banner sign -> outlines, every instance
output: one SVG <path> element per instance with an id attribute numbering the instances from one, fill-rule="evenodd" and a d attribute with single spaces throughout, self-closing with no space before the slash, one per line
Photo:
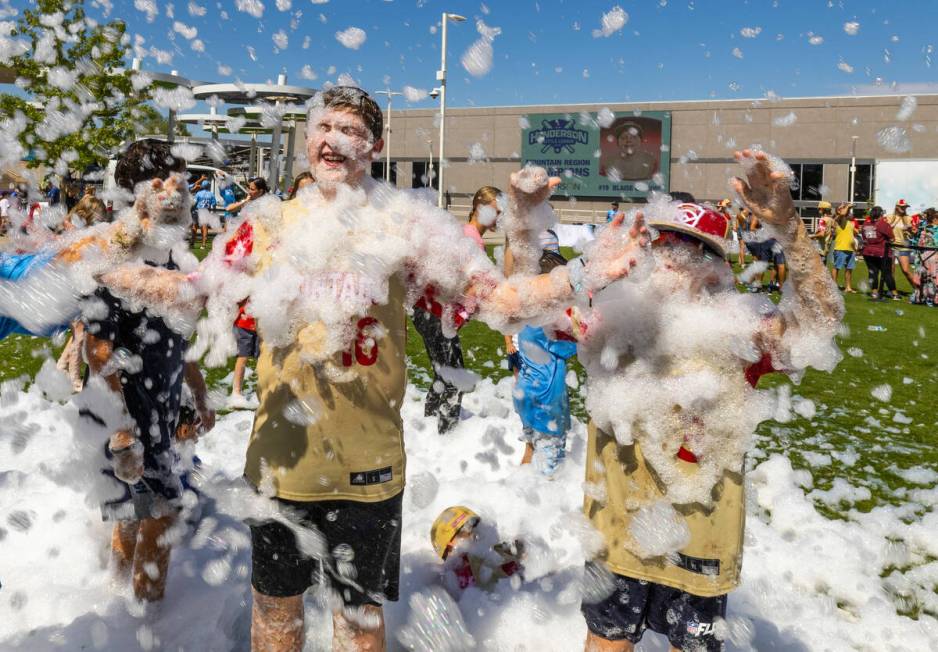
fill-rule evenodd
<path id="1" fill-rule="evenodd" d="M 647 197 L 651 190 L 667 192 L 669 188 L 671 125 L 671 112 L 633 112 L 610 118 L 607 112 L 584 114 L 532 114 L 527 116 L 528 126 L 522 129 L 522 162 L 545 167 L 550 175 L 561 177 L 562 183 L 554 193 L 564 195 L 638 199 Z"/>

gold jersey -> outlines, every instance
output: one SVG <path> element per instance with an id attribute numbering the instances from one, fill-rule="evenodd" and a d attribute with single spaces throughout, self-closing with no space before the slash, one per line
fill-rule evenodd
<path id="1" fill-rule="evenodd" d="M 322 339 L 322 322 L 305 326 L 287 347 L 262 346 L 257 365 L 259 405 L 248 447 L 244 476 L 263 492 L 288 500 L 305 501 L 336 499 L 375 502 L 390 498 L 403 491 L 405 466 L 401 409 L 406 386 L 404 286 L 397 278 L 390 280 L 387 304 L 374 304 L 368 314 L 357 321 L 357 335 L 349 350 L 335 354 L 331 364 L 337 369 L 350 368 L 356 372 L 352 380 L 332 380 L 326 366 L 315 366 L 304 361 L 304 349 L 314 349 Z M 254 225 L 254 252 L 258 258 L 258 272 L 271 262 L 269 252 L 277 243 L 259 224 Z M 286 225 L 307 215 L 294 200 L 282 205 L 282 223 Z M 347 289 L 357 282 L 353 274 L 349 274 L 335 287 Z"/>

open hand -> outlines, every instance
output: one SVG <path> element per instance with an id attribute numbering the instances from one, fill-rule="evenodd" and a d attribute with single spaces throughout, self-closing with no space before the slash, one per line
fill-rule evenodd
<path id="1" fill-rule="evenodd" d="M 109 449 L 112 455 L 111 463 L 115 476 L 120 480 L 128 484 L 136 484 L 142 478 L 144 470 L 143 447 L 139 440 L 127 431 L 122 430 L 115 433 L 111 436 L 109 443 Z"/>
<path id="2" fill-rule="evenodd" d="M 627 229 L 624 225 L 625 215 L 620 213 L 602 230 L 590 255 L 587 265 L 590 289 L 599 289 L 627 275 L 637 263 L 642 249 L 649 244 L 648 228 L 645 226 L 643 213 L 639 211 L 635 215 L 634 221 Z"/>
<path id="3" fill-rule="evenodd" d="M 731 181 L 731 185 L 746 205 L 758 219 L 767 223 L 777 225 L 787 224 L 793 219 L 797 219 L 790 192 L 790 184 L 786 174 L 778 170 L 773 170 L 769 156 L 763 151 L 746 150 L 734 152 L 736 160 L 747 167 L 747 177 L 745 181 L 735 176 Z"/>
<path id="4" fill-rule="evenodd" d="M 205 405 L 197 406 L 198 419 L 194 425 L 197 433 L 202 435 L 210 431 L 214 428 L 216 416 L 215 411 L 209 408 Z"/>
<path id="5" fill-rule="evenodd" d="M 557 177 L 549 177 L 545 169 L 541 167 L 526 166 L 521 170 L 512 173 L 510 177 L 509 198 L 520 208 L 529 208 L 545 202 L 551 194 L 553 189 L 561 183 L 561 179 Z"/>

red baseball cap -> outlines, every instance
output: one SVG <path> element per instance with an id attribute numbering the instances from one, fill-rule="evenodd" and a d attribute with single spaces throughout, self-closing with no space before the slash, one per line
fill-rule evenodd
<path id="1" fill-rule="evenodd" d="M 904 207 L 908 207 L 910 206 L 906 201 L 905 199 L 900 199 L 896 202 L 896 206 Z"/>
<path id="2" fill-rule="evenodd" d="M 700 205 L 691 203 L 682 203 L 677 208 L 677 214 L 671 219 L 649 219 L 647 224 L 656 229 L 664 231 L 674 231 L 689 235 L 702 242 L 722 256 L 726 256 L 726 238 L 729 231 L 729 221 L 725 215 L 721 213 Z"/>

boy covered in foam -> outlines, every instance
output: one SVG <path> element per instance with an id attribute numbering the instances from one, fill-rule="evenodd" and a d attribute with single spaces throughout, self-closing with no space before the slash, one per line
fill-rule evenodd
<path id="1" fill-rule="evenodd" d="M 629 272 L 642 236 L 640 223 L 621 236 L 621 219 L 608 232 L 617 239 L 571 279 L 564 268 L 536 277 L 536 268 L 507 281 L 452 217 L 416 194 L 398 190 L 368 177 L 371 162 L 383 149 L 381 108 L 360 88 L 334 87 L 314 98 L 308 116 L 307 154 L 316 183 L 301 190 L 293 201 L 281 202 L 273 196 L 260 199 L 245 207 L 245 222 L 220 242 L 203 265 L 198 283 L 208 309 L 193 356 L 206 352 L 209 364 L 222 362 L 236 350 L 230 327 L 240 301 L 255 316 L 262 343 L 257 367 L 259 406 L 247 452 L 245 477 L 295 524 L 292 529 L 277 520 L 261 519 L 252 527 L 253 644 L 259 649 L 301 649 L 303 638 L 303 593 L 315 583 L 325 585 L 334 617 L 335 641 L 349 649 L 385 649 L 382 602 L 398 598 L 402 504 L 405 470 L 401 410 L 406 382 L 406 305 L 439 304 L 445 334 L 473 315 L 504 331 L 563 310 L 577 288 L 601 287 Z M 509 216 L 523 233 L 523 224 L 549 210 L 545 203 L 555 183 L 542 168 L 529 168 L 513 174 L 509 188 Z M 330 554 L 314 559 L 302 551 L 297 533 L 305 530 L 323 537 Z M 542 229 L 529 229 L 535 238 Z"/>
<path id="2" fill-rule="evenodd" d="M 790 170 L 764 153 L 747 150 L 736 155 L 747 171 L 747 180 L 734 179 L 734 190 L 783 247 L 791 270 L 780 305 L 776 306 L 765 298 L 737 292 L 732 271 L 724 260 L 728 222 L 724 215 L 698 205 L 654 202 L 645 210 L 653 245 L 631 281 L 614 284 L 594 296 L 592 330 L 581 343 L 579 357 L 587 368 L 590 384 L 587 405 L 591 417 L 586 464 L 586 515 L 605 540 L 606 550 L 587 564 L 587 596 L 581 606 L 589 629 L 586 650 L 630 651 L 648 627 L 666 636 L 677 649 L 721 650 L 728 631 L 724 621 L 727 596 L 740 582 L 745 511 L 743 488 L 744 458 L 758 423 L 769 418 L 784 418 L 784 404 L 775 393 L 755 389 L 759 376 L 779 369 L 796 376 L 809 366 L 830 371 L 841 358 L 833 340 L 843 317 L 843 303 L 794 210 L 789 189 Z"/>

